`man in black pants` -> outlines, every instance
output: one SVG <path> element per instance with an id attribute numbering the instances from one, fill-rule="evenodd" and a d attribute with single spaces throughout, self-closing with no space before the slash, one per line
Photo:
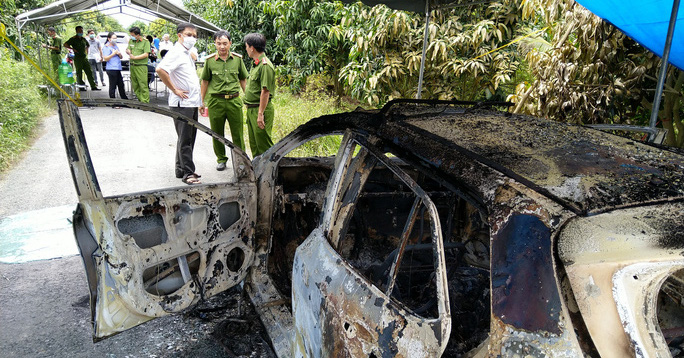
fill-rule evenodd
<path id="1" fill-rule="evenodd" d="M 162 81 L 170 91 L 168 102 L 171 109 L 195 120 L 198 120 L 198 108 L 201 104 L 199 79 L 196 72 L 194 64 L 190 57 L 189 52 L 196 42 L 197 34 L 195 26 L 189 23 L 182 23 L 177 26 L 178 41 L 158 65 L 156 71 Z M 178 119 L 174 119 L 176 130 L 178 136 L 175 172 L 177 178 L 182 178 L 183 182 L 189 185 L 200 184 L 200 176 L 195 173 L 195 166 L 193 160 L 193 150 L 197 129 L 184 121 Z"/>

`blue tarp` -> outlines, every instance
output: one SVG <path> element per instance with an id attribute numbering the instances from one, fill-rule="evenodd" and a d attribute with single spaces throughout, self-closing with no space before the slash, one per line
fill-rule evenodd
<path id="1" fill-rule="evenodd" d="M 575 0 L 580 4 L 598 16 L 614 25 L 627 35 L 662 58 L 669 23 L 674 0 Z M 684 71 L 684 13 L 680 5 L 671 48 L 669 62 Z"/>

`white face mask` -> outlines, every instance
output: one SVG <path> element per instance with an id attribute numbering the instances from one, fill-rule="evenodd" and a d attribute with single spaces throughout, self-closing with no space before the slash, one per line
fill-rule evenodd
<path id="1" fill-rule="evenodd" d="M 196 44 L 197 39 L 194 37 L 184 37 L 183 40 L 182 44 L 185 48 L 189 50 L 190 49 Z"/>

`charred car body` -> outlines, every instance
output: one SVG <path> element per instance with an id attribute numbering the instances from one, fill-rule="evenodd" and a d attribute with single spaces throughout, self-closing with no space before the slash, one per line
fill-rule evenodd
<path id="1" fill-rule="evenodd" d="M 301 126 L 253 162 L 223 137 L 219 139 L 231 149 L 233 175 L 225 182 L 104 198 L 99 188 L 75 104 L 59 103 L 65 144 L 80 203 L 74 217 L 74 228 L 88 276 L 95 341 L 153 318 L 185 310 L 204 297 L 211 296 L 243 281 L 279 357 L 363 357 L 494 356 L 579 357 L 669 356 L 681 341 L 684 317 L 680 271 L 684 266 L 684 155 L 587 128 L 477 108 L 475 104 L 426 101 L 394 101 L 377 111 L 359 111 L 321 117 Z M 325 136 L 342 137 L 335 157 L 296 158 L 287 155 L 304 143 Z M 180 118 L 177 114 L 158 107 L 124 101 L 124 105 Z M 121 105 L 121 101 L 84 101 L 87 106 Z M 181 118 L 212 136 L 211 130 L 187 118 Z"/>

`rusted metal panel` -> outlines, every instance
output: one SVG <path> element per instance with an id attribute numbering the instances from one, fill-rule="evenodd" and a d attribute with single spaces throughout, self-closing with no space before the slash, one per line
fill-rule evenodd
<path id="1" fill-rule="evenodd" d="M 442 323 L 440 319 L 426 319 L 415 315 L 390 300 L 384 293 L 364 279 L 333 250 L 320 230 L 315 230 L 298 249 L 293 270 L 293 313 L 296 324 L 294 347 L 294 357 L 366 357 L 372 354 L 377 357 L 432 357 L 441 355 L 447 337 L 443 336 Z"/>
<path id="2" fill-rule="evenodd" d="M 684 203 L 675 203 L 656 206 L 633 208 L 572 220 L 564 229 L 559 239 L 559 254 L 565 265 L 580 311 L 595 344 L 602 357 L 638 356 L 643 357 L 667 357 L 670 353 L 657 322 L 657 298 L 662 282 L 670 275 L 684 267 Z"/>
<path id="3" fill-rule="evenodd" d="M 680 154 L 591 129 L 531 117 L 479 111 L 468 113 L 411 118 L 402 122 L 421 130 L 420 135 L 424 137 L 434 136 L 446 146 L 457 146 L 467 155 L 550 197 L 560 199 L 563 204 L 582 212 L 590 213 L 664 199 L 684 198 L 684 157 Z"/>
<path id="4" fill-rule="evenodd" d="M 69 102 L 61 101 L 59 105 L 62 128 L 70 166 L 79 197 L 79 210 L 74 218 L 78 223 L 75 230 L 86 268 L 91 290 L 91 303 L 95 340 L 112 335 L 153 318 L 184 310 L 203 297 L 209 297 L 237 284 L 243 280 L 253 260 L 254 214 L 256 210 L 256 187 L 251 166 L 244 153 L 233 151 L 232 157 L 237 166 L 235 183 L 204 185 L 179 189 L 161 190 L 103 198 L 98 186 L 76 106 Z M 128 106 L 172 116 L 178 115 L 163 108 L 136 103 Z M 117 101 L 84 101 L 86 105 L 122 105 Z M 191 119 L 181 118 L 203 130 L 212 131 Z"/>
<path id="5" fill-rule="evenodd" d="M 502 322 L 527 331 L 546 331 L 557 335 L 561 333 L 560 323 L 561 301 L 557 286 L 552 258 L 550 230 L 539 218 L 533 215 L 516 213 L 510 217 L 492 239 L 492 314 L 501 318 Z"/>

